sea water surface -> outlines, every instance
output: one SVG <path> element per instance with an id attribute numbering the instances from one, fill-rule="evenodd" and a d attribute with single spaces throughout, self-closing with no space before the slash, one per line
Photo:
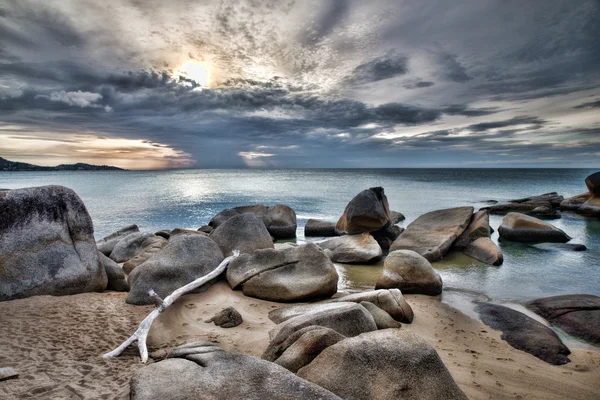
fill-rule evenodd
<path id="1" fill-rule="evenodd" d="M 502 201 L 555 191 L 567 197 L 586 192 L 584 179 L 595 170 L 571 169 L 393 169 L 313 170 L 219 170 L 0 172 L 0 188 L 17 188 L 55 184 L 73 188 L 84 201 L 93 219 L 97 240 L 128 224 L 138 224 L 142 230 L 151 232 L 179 227 L 195 229 L 208 223 L 212 216 L 225 208 L 260 203 L 267 205 L 287 204 L 296 211 L 298 219 L 298 241 L 304 241 L 303 230 L 307 218 L 337 220 L 350 200 L 361 190 L 376 186 L 384 186 L 391 209 L 402 212 L 407 218 L 399 225 L 406 226 L 418 216 L 432 210 L 468 205 L 483 207 L 488 199 Z M 497 267 L 481 264 L 459 253 L 452 253 L 433 265 L 443 277 L 446 301 L 460 301 L 460 295 L 465 294 L 501 303 L 522 303 L 539 297 L 573 293 L 600 294 L 600 220 L 588 219 L 573 213 L 563 213 L 562 219 L 550 221 L 573 237 L 572 243 L 582 243 L 588 247 L 588 251 L 576 252 L 541 250 L 531 246 L 503 241 L 499 243 L 504 255 L 504 265 Z M 337 266 L 340 273 L 340 287 L 346 289 L 367 289 L 373 287 L 381 271 L 380 264 L 367 266 Z M 491 216 L 490 223 L 497 232 L 502 216 Z M 492 239 L 498 243 L 498 236 L 495 232 Z"/>

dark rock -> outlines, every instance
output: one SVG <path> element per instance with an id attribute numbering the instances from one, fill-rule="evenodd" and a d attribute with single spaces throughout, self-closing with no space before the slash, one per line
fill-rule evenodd
<path id="1" fill-rule="evenodd" d="M 391 245 L 400 235 L 405 229 L 397 225 L 391 225 L 374 232 L 371 232 L 371 236 L 373 236 L 381 248 L 385 251 L 389 250 Z"/>
<path id="2" fill-rule="evenodd" d="M 125 227 L 109 235 L 102 239 L 97 242 L 97 247 L 104 255 L 109 256 L 113 250 L 115 246 L 121 239 L 130 234 L 134 233 L 139 232 L 139 227 L 134 224 Z"/>
<path id="3" fill-rule="evenodd" d="M 488 207 L 485 207 L 481 209 L 489 212 L 489 214 L 500 215 L 504 215 L 513 212 L 523 213 L 527 214 L 532 212 L 535 208 L 542 207 L 552 208 L 552 204 L 548 201 L 541 201 L 529 201 L 522 203 L 513 203 L 499 204 Z"/>
<path id="4" fill-rule="evenodd" d="M 215 325 L 224 328 L 230 328 L 235 327 L 239 325 L 244 321 L 241 315 L 235 308 L 231 307 L 227 307 L 216 314 L 211 318 L 206 321 L 206 323 L 210 323 L 214 322 Z"/>
<path id="5" fill-rule="evenodd" d="M 199 235 L 179 235 L 170 239 L 168 245 L 144 263 L 134 269 L 128 278 L 131 287 L 126 303 L 139 305 L 152 304 L 152 299 L 148 296 L 148 292 L 151 288 L 163 299 L 178 288 L 213 271 L 221 262 L 224 258 L 217 244 L 209 238 Z M 193 292 L 205 291 L 214 281 L 213 279 Z"/>
<path id="6" fill-rule="evenodd" d="M 207 237 L 209 234 L 205 232 L 197 230 L 186 229 L 182 228 L 176 228 L 171 231 L 170 237 L 173 237 L 179 235 L 198 235 Z"/>
<path id="7" fill-rule="evenodd" d="M 401 290 L 405 294 L 422 294 L 434 296 L 441 294 L 443 286 L 441 277 L 433 268 L 429 261 L 414 251 L 408 250 L 397 250 L 388 254 L 387 258 L 385 259 L 382 274 L 376 284 L 376 289 L 391 289 L 396 288 Z"/>
<path id="8" fill-rule="evenodd" d="M 480 238 L 489 238 L 491 234 L 491 231 L 489 223 L 489 213 L 483 209 L 473 214 L 471 221 L 465 230 L 456 240 L 453 244 L 453 248 L 457 250 L 461 250 L 471 243 Z"/>
<path id="9" fill-rule="evenodd" d="M 436 261 L 442 258 L 450 248 L 456 239 L 465 231 L 471 220 L 473 212 L 473 206 L 454 208 L 434 211 L 424 214 L 413 221 L 391 246 L 389 251 L 402 250 L 413 250 L 431 262 Z"/>
<path id="10" fill-rule="evenodd" d="M 383 252 L 377 241 L 368 233 L 357 235 L 347 235 L 330 239 L 317 243 L 320 248 L 332 250 L 332 261 L 340 263 L 355 263 L 366 264 L 375 262 L 381 259 Z"/>
<path id="11" fill-rule="evenodd" d="M 142 245 L 146 239 L 153 237 L 157 237 L 154 234 L 150 233 L 135 232 L 128 235 L 118 241 L 113 250 L 110 254 L 109 257 L 118 263 L 126 262 L 135 256 L 138 251 L 142 248 Z M 163 238 L 160 239 L 164 240 Z"/>
<path id="12" fill-rule="evenodd" d="M 485 324 L 496 330 L 502 331 L 501 338 L 506 341 L 513 347 L 533 355 L 548 363 L 555 365 L 562 365 L 571 361 L 568 357 L 570 351 L 550 328 L 520 312 L 514 310 L 507 307 L 489 303 L 479 303 L 476 308 Z"/>
<path id="13" fill-rule="evenodd" d="M 600 196 L 600 172 L 596 172 L 586 177 L 585 182 L 589 192 L 595 196 Z"/>
<path id="14" fill-rule="evenodd" d="M 154 233 L 156 234 L 154 235 L 161 237 L 162 237 L 168 240 L 170 237 L 172 230 L 162 230 Z"/>
<path id="15" fill-rule="evenodd" d="M 567 211 L 577 211 L 592 195 L 591 193 L 587 192 L 585 193 L 568 198 L 562 201 L 560 205 L 560 210 Z"/>
<path id="16" fill-rule="evenodd" d="M 401 323 L 393 319 L 388 313 L 377 306 L 370 302 L 364 301 L 359 303 L 368 310 L 372 316 L 375 322 L 378 329 L 384 329 L 399 328 L 402 326 Z"/>
<path id="17" fill-rule="evenodd" d="M 214 228 L 208 225 L 205 225 L 198 228 L 198 231 L 203 232 L 209 234 L 214 230 Z"/>
<path id="18" fill-rule="evenodd" d="M 2 367 L 4 368 L 0 368 L 0 382 L 12 379 L 15 379 L 19 377 L 19 373 L 14 369 L 10 367 Z"/>
<path id="19" fill-rule="evenodd" d="M 564 197 L 555 192 L 550 192 L 550 193 L 518 199 L 510 200 L 511 203 L 544 202 L 548 202 L 551 204 L 551 208 L 555 208 L 560 206 L 560 204 L 564 199 Z"/>
<path id="20" fill-rule="evenodd" d="M 293 209 L 283 204 L 279 204 L 272 207 L 261 205 L 242 206 L 224 210 L 218 214 L 208 223 L 210 227 L 217 228 L 230 218 L 245 213 L 250 213 L 262 220 L 268 231 L 275 239 L 283 239 L 296 237 L 297 222 L 296 221 L 296 215 Z"/>
<path id="21" fill-rule="evenodd" d="M 403 296 L 401 291 L 397 289 L 382 289 L 372 291 L 356 293 L 329 300 L 332 302 L 351 302 L 360 303 L 364 301 L 370 302 L 385 311 L 395 319 L 396 321 L 410 323 L 413 321 L 414 315 L 412 309 Z"/>
<path id="22" fill-rule="evenodd" d="M 583 215 L 600 218 L 600 196 L 594 195 L 588 199 L 585 203 L 580 206 L 577 210 L 578 213 Z"/>
<path id="23" fill-rule="evenodd" d="M 162 250 L 168 243 L 168 240 L 160 236 L 153 235 L 146 238 L 140 245 L 134 256 L 124 263 L 122 268 L 125 273 L 129 274 L 138 266 L 145 262 L 155 254 Z"/>
<path id="24" fill-rule="evenodd" d="M 64 295 L 105 290 L 107 283 L 107 276 L 104 268 L 100 262 L 93 234 L 93 224 L 84 204 L 73 190 L 60 186 L 46 186 L 40 187 L 0 191 L 0 301 L 22 298 L 38 295 Z"/>
<path id="25" fill-rule="evenodd" d="M 311 242 L 300 246 L 277 249 L 266 249 L 258 250 L 251 254 L 244 254 L 233 260 L 228 267 L 226 275 L 228 282 L 233 289 L 242 288 L 244 295 L 266 300 L 283 302 L 316 300 L 330 297 L 337 292 L 338 275 L 334 265 L 326 254 L 316 245 Z"/>
<path id="26" fill-rule="evenodd" d="M 579 338 L 600 346 L 600 296 L 581 294 L 568 295 L 556 296 L 539 299 L 531 302 L 527 305 L 531 310 L 548 320 L 551 324 L 558 327 L 568 333 Z"/>
<path id="27" fill-rule="evenodd" d="M 208 342 L 191 343 L 174 350 L 168 359 L 146 366 L 136 372 L 131 380 L 131 400 L 206 399 L 289 400 L 341 400 L 337 396 L 318 386 L 305 381 L 279 365 L 247 355 L 225 351 Z"/>
<path id="28" fill-rule="evenodd" d="M 391 223 L 392 224 L 396 224 L 400 222 L 405 220 L 405 216 L 401 213 L 397 211 L 390 211 Z"/>
<path id="29" fill-rule="evenodd" d="M 412 400 L 466 400 L 467 398 L 455 382 L 434 348 L 414 333 L 401 329 L 388 329 L 375 332 L 364 333 L 356 337 L 346 339 L 328 347 L 308 365 L 298 371 L 298 376 L 327 389 L 346 400 L 360 399 L 381 400 L 395 399 Z"/>
<path id="30" fill-rule="evenodd" d="M 529 243 L 552 242 L 564 243 L 572 239 L 565 232 L 546 222 L 534 217 L 518 213 L 509 213 L 504 218 L 501 225 L 498 230 L 501 238 L 517 242 Z"/>
<path id="31" fill-rule="evenodd" d="M 305 237 L 326 237 L 339 236 L 340 234 L 336 228 L 336 223 L 332 222 L 315 219 L 310 219 L 306 221 L 305 230 Z"/>
<path id="32" fill-rule="evenodd" d="M 106 272 L 108 281 L 107 289 L 110 290 L 126 292 L 129 291 L 129 285 L 125 278 L 124 270 L 115 262 L 100 252 L 99 253 L 100 261 L 104 268 Z"/>
<path id="33" fill-rule="evenodd" d="M 531 245 L 536 248 L 541 250 L 554 251 L 575 251 L 575 252 L 588 250 L 586 246 L 582 244 L 560 243 L 539 243 Z"/>
<path id="34" fill-rule="evenodd" d="M 218 244 L 225 257 L 230 256 L 233 250 L 238 250 L 242 253 L 251 253 L 258 249 L 270 249 L 274 248 L 272 239 L 263 222 L 253 214 L 249 213 L 243 213 L 231 217 L 221 224 L 210 234 L 210 238 Z"/>
<path id="35" fill-rule="evenodd" d="M 376 231 L 391 224 L 391 219 L 388 201 L 386 196 L 382 187 L 374 187 L 361 192 L 350 201 L 336 225 L 337 230 L 349 234 L 355 234 Z"/>
<path id="36" fill-rule="evenodd" d="M 497 266 L 501 265 L 503 262 L 503 256 L 501 251 L 495 243 L 488 237 L 481 237 L 468 245 L 463 249 L 463 253 L 481 262 L 492 265 Z"/>
<path id="37" fill-rule="evenodd" d="M 530 212 L 526 214 L 533 216 L 534 216 L 538 218 L 549 219 L 557 219 L 561 218 L 561 217 L 560 213 L 556 210 L 550 207 L 546 206 L 540 206 L 535 208 Z"/>

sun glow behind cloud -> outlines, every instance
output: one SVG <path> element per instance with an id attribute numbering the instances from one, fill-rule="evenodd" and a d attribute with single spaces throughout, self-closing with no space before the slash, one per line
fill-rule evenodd
<path id="1" fill-rule="evenodd" d="M 181 66 L 179 70 L 176 73 L 177 76 L 192 80 L 199 85 L 203 87 L 208 87 L 211 81 L 211 75 L 209 70 L 203 63 L 194 61 L 195 62 L 189 62 Z"/>

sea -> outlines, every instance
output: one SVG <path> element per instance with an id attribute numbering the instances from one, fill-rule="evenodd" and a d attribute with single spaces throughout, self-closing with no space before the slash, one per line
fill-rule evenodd
<path id="1" fill-rule="evenodd" d="M 418 216 L 433 210 L 470 205 L 476 209 L 486 206 L 488 200 L 504 201 L 555 191 L 567 197 L 586 192 L 584 178 L 596 171 L 589 169 L 272 169 L 266 170 L 247 169 L 239 170 L 94 171 L 26 172 L 0 172 L 0 188 L 10 189 L 46 185 L 62 185 L 73 189 L 83 200 L 93 220 L 97 240 L 126 225 L 136 224 L 144 231 L 155 232 L 163 229 L 184 228 L 195 229 L 208 223 L 212 217 L 223 209 L 243 205 L 260 204 L 271 205 L 282 203 L 294 208 L 298 221 L 297 242 L 320 240 L 304 238 L 303 231 L 307 219 L 314 218 L 336 221 L 349 201 L 360 191 L 375 186 L 384 187 L 391 209 L 403 213 L 407 219 L 399 224 L 405 227 Z M 482 264 L 460 253 L 450 253 L 442 260 L 433 264 L 441 275 L 444 283 L 443 300 L 469 313 L 473 300 L 521 305 L 530 300 L 553 295 L 580 293 L 600 295 L 600 221 L 565 211 L 560 219 L 548 221 L 566 232 L 573 238 L 571 242 L 585 244 L 587 251 L 580 252 L 540 249 L 530 245 L 498 241 L 497 229 L 503 216 L 491 216 L 490 223 L 496 231 L 492 237 L 504 253 L 504 264 L 498 267 Z M 337 265 L 342 290 L 372 290 L 382 269 L 381 262 L 374 265 Z"/>

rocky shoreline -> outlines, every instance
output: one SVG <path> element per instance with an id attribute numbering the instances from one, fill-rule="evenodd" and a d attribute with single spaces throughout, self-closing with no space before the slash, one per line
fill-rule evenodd
<path id="1" fill-rule="evenodd" d="M 102 312 L 104 323 L 111 324 L 112 336 L 84 354 L 95 359 L 131 334 L 156 299 L 148 294 L 152 289 L 161 299 L 190 282 L 209 273 L 236 250 L 242 253 L 230 262 L 225 273 L 175 302 L 159 319 L 150 332 L 151 365 L 140 368 L 129 350 L 115 361 L 94 360 L 92 367 L 103 371 L 114 362 L 128 371 L 113 389 L 134 399 L 218 398 L 447 399 L 481 398 L 481 392 L 494 393 L 494 398 L 517 398 L 518 384 L 510 389 L 484 388 L 465 379 L 462 362 L 454 362 L 443 346 L 447 343 L 466 345 L 465 352 L 477 361 L 495 348 L 517 355 L 524 364 L 534 363 L 547 372 L 558 365 L 582 373 L 581 381 L 569 390 L 580 399 L 590 398 L 588 388 L 600 375 L 600 352 L 569 349 L 549 326 L 520 312 L 487 302 L 477 307 L 485 326 L 439 303 L 444 283 L 431 263 L 443 258 L 448 251 L 459 251 L 493 268 L 504 262 L 500 248 L 490 239 L 489 214 L 506 214 L 498 230 L 500 239 L 573 250 L 586 250 L 571 244 L 569 235 L 543 219 L 559 218 L 561 212 L 576 212 L 593 218 L 599 216 L 600 171 L 586 178 L 588 194 L 566 199 L 554 192 L 490 206 L 477 211 L 469 206 L 433 211 L 420 216 L 403 229 L 396 224 L 403 219 L 402 213 L 391 211 L 383 187 L 366 189 L 351 199 L 337 222 L 308 220 L 304 236 L 322 237 L 321 241 L 305 243 L 276 242 L 296 238 L 296 212 L 286 205 L 250 205 L 220 211 L 208 224 L 195 230 L 177 229 L 143 233 L 135 224 L 95 241 L 92 221 L 81 199 L 71 189 L 55 186 L 0 191 L 0 205 L 4 215 L 0 224 L 0 306 L 5 337 L 33 334 L 27 343 L 33 353 L 43 352 L 48 339 L 37 340 L 28 326 L 36 320 L 14 312 L 22 308 L 42 319 L 48 317 L 34 312 L 39 299 L 68 306 L 70 300 L 104 304 L 116 312 Z M 527 306 L 551 325 L 592 344 L 600 345 L 600 297 L 583 294 L 538 299 Z M 359 293 L 338 293 L 338 274 L 333 263 L 366 264 L 385 259 L 382 273 L 373 290 Z M 24 379 L 38 382 L 38 376 L 21 373 L 21 377 L 0 383 L 0 392 L 24 398 L 31 393 Z M 51 385 L 37 394 L 70 391 L 81 397 L 101 398 L 98 387 Z M 3 349 L 0 367 L 12 367 L 19 372 L 24 366 L 8 355 L 24 356 L 9 344 Z M 467 329 L 455 329 L 454 322 L 440 326 L 432 321 L 437 314 L 459 319 Z M 204 326 L 182 321 L 181 313 L 188 306 Z M 92 312 L 78 321 L 83 335 L 89 325 L 97 326 Z M 524 394 L 532 398 L 553 398 L 541 387 L 537 393 Z M 183 329 L 185 333 L 164 339 L 164 332 Z M 471 364 L 470 375 L 489 372 Z M 205 323 L 210 321 L 210 332 L 218 332 L 218 340 L 212 340 Z M 244 329 L 255 331 L 244 339 Z M 586 360 L 586 370 L 581 370 L 580 360 Z M 428 326 L 419 326 L 419 321 L 429 321 Z M 116 322 L 125 317 L 128 324 Z"/>

